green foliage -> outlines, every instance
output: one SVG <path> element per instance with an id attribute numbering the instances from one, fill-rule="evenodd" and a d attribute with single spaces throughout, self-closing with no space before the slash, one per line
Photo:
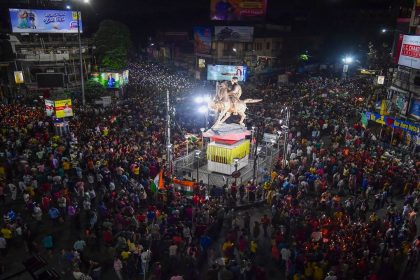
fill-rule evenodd
<path id="1" fill-rule="evenodd" d="M 115 70 L 119 70 L 124 69 L 127 65 L 127 59 L 129 51 L 132 45 L 130 37 L 130 32 L 127 26 L 119 22 L 111 20 L 105 20 L 100 23 L 100 26 L 94 37 L 94 44 L 96 47 L 95 53 L 97 57 L 97 60 L 102 67 Z"/>
<path id="2" fill-rule="evenodd" d="M 105 87 L 96 81 L 88 80 L 85 86 L 85 96 L 86 100 L 91 101 L 95 99 L 98 99 L 103 96 L 107 95 L 107 91 Z"/>

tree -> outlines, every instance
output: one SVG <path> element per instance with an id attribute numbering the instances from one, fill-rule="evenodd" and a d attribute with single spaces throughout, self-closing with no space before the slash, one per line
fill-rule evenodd
<path id="1" fill-rule="evenodd" d="M 88 80 L 85 86 L 85 97 L 87 101 L 91 101 L 95 99 L 99 99 L 99 98 L 107 95 L 107 91 L 105 87 L 101 84 L 95 81 L 91 80 Z"/>
<path id="2" fill-rule="evenodd" d="M 97 57 L 97 60 L 102 67 L 115 70 L 119 70 L 124 69 L 127 65 L 127 61 L 129 50 L 132 45 L 130 37 L 130 32 L 127 26 L 119 22 L 111 20 L 105 20 L 100 23 L 99 28 L 94 37 L 94 44 L 96 47 L 95 53 Z"/>

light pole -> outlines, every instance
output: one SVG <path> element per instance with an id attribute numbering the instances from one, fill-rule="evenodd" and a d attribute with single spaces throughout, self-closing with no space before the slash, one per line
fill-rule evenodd
<path id="1" fill-rule="evenodd" d="M 235 172 L 235 186 L 237 186 L 237 174 L 236 174 L 238 170 L 238 164 L 239 160 L 238 158 L 234 158 Z"/>
<path id="2" fill-rule="evenodd" d="M 251 132 L 251 149 L 250 147 L 251 153 L 250 153 L 251 155 L 251 159 L 253 155 L 253 141 L 255 130 L 256 128 L 253 126 L 252 125 Z"/>
<path id="3" fill-rule="evenodd" d="M 283 155 L 283 168 L 287 167 L 286 166 L 287 148 L 287 142 L 289 126 L 290 114 L 290 110 L 287 106 L 286 108 L 286 125 L 283 125 L 282 128 L 283 132 L 284 130 L 285 140 L 284 138 Z"/>
<path id="4" fill-rule="evenodd" d="M 208 104 L 210 101 L 210 96 L 197 96 L 195 99 L 195 103 L 199 104 L 203 104 L 198 108 L 199 113 L 205 114 L 204 115 L 204 120 L 205 122 L 204 129 L 207 129 L 208 125 L 208 112 L 209 112 L 208 108 Z"/>
<path id="5" fill-rule="evenodd" d="M 82 96 L 82 104 L 84 105 L 86 104 L 85 95 L 84 78 L 83 67 L 82 48 L 81 38 L 80 19 L 81 14 L 80 9 L 80 5 L 78 5 L 78 8 L 76 12 L 77 16 L 76 15 L 77 21 L 77 28 L 79 51 L 80 71 L 81 86 Z M 91 1 L 88 0 L 83 0 L 84 3 L 87 4 Z M 70 5 L 67 5 L 66 8 L 69 9 L 71 8 Z"/>
<path id="6" fill-rule="evenodd" d="M 199 181 L 199 162 L 201 151 L 197 151 L 199 150 L 195 151 L 196 165 L 196 172 L 197 184 Z"/>
<path id="7" fill-rule="evenodd" d="M 170 103 L 169 90 L 167 90 L 166 93 L 166 116 L 166 127 L 167 131 L 166 135 L 167 155 L 167 165 L 169 171 L 170 169 L 171 150 L 171 146 L 172 146 L 170 141 L 171 137 L 170 124 Z"/>
<path id="8" fill-rule="evenodd" d="M 396 45 L 397 37 L 397 36 L 401 31 L 397 29 L 389 29 L 383 28 L 381 31 L 381 33 L 385 34 L 389 31 L 392 31 L 393 33 L 393 40 L 391 50 L 391 54 L 390 52 L 391 57 L 394 57 L 394 53 Z"/>
<path id="9" fill-rule="evenodd" d="M 200 128 L 201 134 L 201 150 L 205 149 L 204 148 L 204 134 L 205 128 Z"/>
<path id="10" fill-rule="evenodd" d="M 349 66 L 353 61 L 353 57 L 349 56 L 347 56 L 342 59 L 342 60 L 344 64 L 343 67 L 343 72 L 345 75 L 346 80 L 348 78 Z"/>

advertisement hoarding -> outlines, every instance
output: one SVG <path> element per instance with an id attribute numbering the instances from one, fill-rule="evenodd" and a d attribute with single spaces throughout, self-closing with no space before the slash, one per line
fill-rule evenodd
<path id="1" fill-rule="evenodd" d="M 207 55 L 211 53 L 211 48 L 212 38 L 211 29 L 207 27 L 195 27 L 193 28 L 194 38 L 194 43 L 195 53 L 198 54 L 202 54 Z"/>
<path id="2" fill-rule="evenodd" d="M 24 82 L 23 72 L 21 71 L 14 71 L 14 75 L 15 83 L 18 84 L 23 84 Z"/>
<path id="3" fill-rule="evenodd" d="M 401 65 L 417 69 L 420 69 L 420 36 L 418 36 L 404 35 L 401 47 L 400 56 L 398 62 L 399 65 Z"/>
<path id="4" fill-rule="evenodd" d="M 77 12 L 68 10 L 47 10 L 25 9 L 9 9 L 10 21 L 13 33 L 78 33 L 77 18 Z M 80 12 L 79 11 L 80 32 L 82 32 L 83 28 Z"/>
<path id="5" fill-rule="evenodd" d="M 50 100 L 47 100 L 46 98 L 45 103 L 45 107 L 46 115 L 49 116 L 53 116 L 54 112 L 54 101 Z"/>
<path id="6" fill-rule="evenodd" d="M 54 101 L 54 105 L 56 118 L 72 117 L 73 116 L 72 101 L 71 99 L 66 99 L 64 100 L 60 100 Z"/>
<path id="7" fill-rule="evenodd" d="M 253 40 L 254 27 L 244 26 L 216 26 L 215 29 L 215 34 L 216 40 L 221 41 L 242 42 L 252 42 Z"/>
<path id="8" fill-rule="evenodd" d="M 64 87 L 64 74 L 62 73 L 38 73 L 36 74 L 37 84 L 39 88 L 60 88 Z"/>
<path id="9" fill-rule="evenodd" d="M 265 18 L 267 10 L 267 0 L 210 0 L 210 16 L 211 20 L 230 21 L 253 21 L 262 20 Z"/>
<path id="10" fill-rule="evenodd" d="M 124 85 L 124 81 L 123 76 L 124 74 L 122 75 L 118 73 L 112 72 L 103 72 L 101 73 L 93 73 L 91 79 L 92 80 L 97 82 L 107 88 L 113 89 L 122 87 Z M 127 72 L 127 83 L 128 81 L 128 70 Z"/>
<path id="11" fill-rule="evenodd" d="M 207 80 L 220 81 L 226 80 L 230 80 L 233 77 L 238 77 L 239 82 L 240 81 L 246 81 L 247 75 L 247 67 L 245 66 L 222 65 L 221 65 L 208 65 Z"/>
<path id="12" fill-rule="evenodd" d="M 417 119 L 420 119 L 420 99 L 412 99 L 410 108 L 409 113 L 411 116 Z"/>

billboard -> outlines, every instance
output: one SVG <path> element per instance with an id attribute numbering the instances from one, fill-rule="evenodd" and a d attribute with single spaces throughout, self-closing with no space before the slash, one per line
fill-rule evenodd
<path id="1" fill-rule="evenodd" d="M 207 80 L 221 81 L 225 80 L 229 80 L 233 77 L 238 77 L 239 82 L 240 81 L 246 81 L 247 75 L 247 67 L 245 66 L 222 65 L 221 65 L 208 65 Z"/>
<path id="2" fill-rule="evenodd" d="M 56 117 L 57 118 L 71 117 L 75 114 L 73 114 L 72 103 L 71 99 L 66 99 L 64 100 L 60 100 L 54 101 L 54 105 Z"/>
<path id="3" fill-rule="evenodd" d="M 99 83 L 103 86 L 107 88 L 113 89 L 120 88 L 125 84 L 125 78 L 127 79 L 126 81 L 128 82 L 128 70 L 125 71 L 127 71 L 125 76 L 120 74 L 120 73 L 111 72 L 93 73 L 91 79 L 91 80 L 95 81 Z"/>
<path id="4" fill-rule="evenodd" d="M 413 98 L 411 102 L 410 111 L 409 109 L 409 114 L 413 117 L 417 119 L 420 119 L 420 99 L 415 99 Z"/>
<path id="5" fill-rule="evenodd" d="M 210 0 L 210 17 L 212 20 L 229 21 L 247 21 L 262 20 L 265 18 L 267 10 L 267 0 Z"/>
<path id="6" fill-rule="evenodd" d="M 215 34 L 216 40 L 220 41 L 241 42 L 252 42 L 253 40 L 253 35 L 254 29 L 253 27 L 245 26 L 216 26 L 215 29 Z"/>
<path id="7" fill-rule="evenodd" d="M 24 9 L 9 9 L 10 20 L 13 33 L 78 33 L 77 18 L 77 12 L 66 10 L 46 10 Z M 83 28 L 80 11 L 79 13 L 80 31 L 82 33 Z"/>
<path id="8" fill-rule="evenodd" d="M 397 64 L 417 69 L 420 69 L 420 36 L 418 36 L 404 35 L 402 42 L 399 60 Z"/>
<path id="9" fill-rule="evenodd" d="M 193 28 L 194 38 L 194 43 L 195 53 L 198 54 L 203 54 L 207 55 L 211 53 L 211 48 L 212 38 L 211 29 L 207 27 L 195 27 Z"/>
<path id="10" fill-rule="evenodd" d="M 54 101 L 46 99 L 45 100 L 45 107 L 46 115 L 48 116 L 52 116 L 54 112 Z"/>
<path id="11" fill-rule="evenodd" d="M 64 74 L 62 73 L 38 73 L 36 74 L 37 84 L 39 88 L 49 88 L 64 87 Z"/>
<path id="12" fill-rule="evenodd" d="M 15 83 L 18 84 L 23 84 L 24 82 L 23 72 L 21 71 L 14 71 L 14 75 Z"/>

